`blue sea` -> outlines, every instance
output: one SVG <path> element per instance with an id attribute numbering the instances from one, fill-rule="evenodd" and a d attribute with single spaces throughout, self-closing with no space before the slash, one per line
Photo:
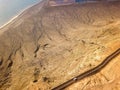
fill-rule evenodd
<path id="1" fill-rule="evenodd" d="M 26 8 L 32 5 L 34 5 L 34 4 L 39 2 L 43 0 L 0 0 L 0 26 L 1 26 L 7 22 L 12 18 L 22 11 Z"/>

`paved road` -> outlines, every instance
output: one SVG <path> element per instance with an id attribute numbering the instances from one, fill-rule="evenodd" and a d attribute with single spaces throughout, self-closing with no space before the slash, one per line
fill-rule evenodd
<path id="1" fill-rule="evenodd" d="M 111 60 L 120 54 L 120 48 L 118 49 L 110 55 L 104 59 L 104 61 L 97 66 L 92 69 L 89 70 L 73 78 L 66 82 L 65 82 L 62 84 L 52 89 L 53 90 L 62 90 L 72 84 L 80 80 L 82 80 L 82 79 L 95 74 L 105 67 Z"/>

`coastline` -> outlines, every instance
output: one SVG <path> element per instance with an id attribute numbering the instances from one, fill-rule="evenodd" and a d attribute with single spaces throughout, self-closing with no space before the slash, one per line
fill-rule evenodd
<path id="1" fill-rule="evenodd" d="M 43 0 L 39 1 L 33 4 L 28 6 L 22 10 L 20 11 L 10 19 L 5 23 L 4 24 L 0 26 L 0 29 L 4 28 L 6 26 L 13 21 L 25 11 L 34 6 L 41 2 Z"/>

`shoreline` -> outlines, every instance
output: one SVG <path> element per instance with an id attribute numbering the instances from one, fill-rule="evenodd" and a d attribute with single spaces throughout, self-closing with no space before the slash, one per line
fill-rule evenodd
<path id="1" fill-rule="evenodd" d="M 18 17 L 25 11 L 34 6 L 42 1 L 42 0 L 35 3 L 28 6 L 22 10 L 17 13 L 16 15 L 12 16 L 12 18 L 7 21 L 6 20 L 6 24 L 5 22 L 4 24 L 0 26 L 0 29 L 4 28 L 6 26 L 13 21 Z"/>

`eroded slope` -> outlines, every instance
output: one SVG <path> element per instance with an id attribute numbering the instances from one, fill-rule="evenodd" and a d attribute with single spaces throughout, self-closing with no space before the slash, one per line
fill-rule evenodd
<path id="1" fill-rule="evenodd" d="M 120 15 L 119 10 L 120 6 L 120 2 L 102 2 L 96 3 L 76 4 L 64 6 L 51 7 L 47 5 L 46 1 L 44 1 L 22 13 L 19 17 L 5 27 L 1 29 L 0 34 L 0 70 L 1 68 L 0 75 L 0 88 L 4 90 L 6 89 L 11 90 L 38 90 L 40 89 L 45 90 L 49 90 L 54 87 L 75 76 L 93 67 L 98 64 L 115 49 L 119 48 L 120 42 L 120 29 L 119 27 L 120 23 L 119 18 L 120 20 Z M 112 46 L 115 44 L 117 46 Z"/>

